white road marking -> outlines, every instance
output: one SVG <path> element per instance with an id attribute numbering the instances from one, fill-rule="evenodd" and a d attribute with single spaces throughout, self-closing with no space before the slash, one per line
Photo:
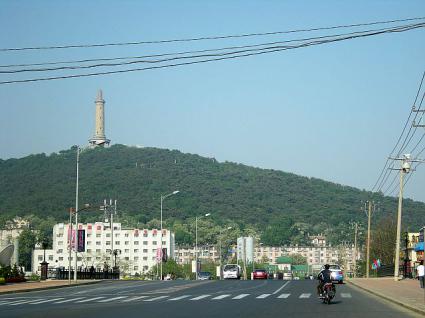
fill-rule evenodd
<path id="1" fill-rule="evenodd" d="M 83 303 L 96 300 L 106 298 L 104 297 L 93 297 L 95 298 L 90 298 L 78 301 L 75 303 Z"/>
<path id="2" fill-rule="evenodd" d="M 170 296 L 161 296 L 157 297 L 149 299 L 144 300 L 145 302 L 149 302 L 158 300 L 163 299 L 168 297 Z"/>
<path id="3" fill-rule="evenodd" d="M 341 293 L 341 297 L 344 298 L 352 298 L 352 297 L 350 293 Z"/>
<path id="4" fill-rule="evenodd" d="M 276 298 L 285 298 L 285 299 L 289 297 L 291 295 L 289 294 L 282 294 Z"/>
<path id="5" fill-rule="evenodd" d="M 65 303 L 78 300 L 83 299 L 85 298 L 83 297 L 77 297 L 79 298 L 74 298 L 62 300 L 60 301 L 54 302 L 54 304 L 58 304 Z"/>
<path id="6" fill-rule="evenodd" d="M 300 295 L 299 298 L 310 298 L 311 294 L 312 293 L 304 293 Z"/>
<path id="7" fill-rule="evenodd" d="M 225 298 L 231 296 L 230 294 L 226 294 L 222 295 L 212 298 L 212 300 L 220 300 Z"/>
<path id="8" fill-rule="evenodd" d="M 121 301 L 123 302 L 129 302 L 145 298 L 149 297 L 145 295 L 142 296 L 134 297 L 124 300 Z"/>
<path id="9" fill-rule="evenodd" d="M 190 297 L 192 295 L 184 295 L 182 296 L 177 297 L 170 299 L 168 300 L 170 301 L 174 301 L 179 300 Z"/>
<path id="10" fill-rule="evenodd" d="M 272 294 L 263 294 L 261 295 L 255 298 L 259 299 L 263 299 L 268 297 Z"/>
<path id="11" fill-rule="evenodd" d="M 288 284 L 289 284 L 290 281 L 287 281 L 286 283 L 274 292 L 273 293 L 273 294 L 277 294 L 278 293 Z"/>
<path id="12" fill-rule="evenodd" d="M 117 296 L 119 297 L 107 298 L 109 299 L 100 300 L 97 302 L 102 303 L 107 302 L 120 299 L 128 297 L 126 296 Z"/>
<path id="13" fill-rule="evenodd" d="M 39 301 L 43 299 L 32 299 L 22 300 L 22 299 L 18 301 L 7 302 L 9 303 L 4 303 L 4 305 L 13 305 L 11 306 L 23 304 L 35 301 Z"/>
<path id="14" fill-rule="evenodd" d="M 189 300 L 198 300 L 206 298 L 212 296 L 210 295 L 203 295 L 196 297 Z"/>
<path id="15" fill-rule="evenodd" d="M 50 299 L 38 301 L 29 303 L 31 305 L 40 304 L 44 303 L 51 302 L 64 299 L 63 297 L 61 298 Z"/>
<path id="16" fill-rule="evenodd" d="M 241 294 L 239 295 L 232 298 L 233 299 L 242 299 L 250 295 L 251 294 Z"/>

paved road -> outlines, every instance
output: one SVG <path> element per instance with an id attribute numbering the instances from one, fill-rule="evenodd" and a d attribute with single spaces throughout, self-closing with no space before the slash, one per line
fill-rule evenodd
<path id="1" fill-rule="evenodd" d="M 265 281 L 205 281 L 201 282 L 189 281 L 110 281 L 92 285 L 0 296 L 0 317 L 59 317 L 63 318 L 70 317 L 156 317 L 262 317 L 336 317 L 340 318 L 359 317 L 363 318 L 372 317 L 398 318 L 403 317 L 421 317 L 356 289 L 352 286 L 342 285 L 337 286 L 337 295 L 332 305 L 324 305 L 315 295 L 315 281 L 306 280 L 294 281 L 285 281 L 267 280 Z"/>

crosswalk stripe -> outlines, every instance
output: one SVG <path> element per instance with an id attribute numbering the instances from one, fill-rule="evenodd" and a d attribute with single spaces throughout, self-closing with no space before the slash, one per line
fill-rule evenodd
<path id="1" fill-rule="evenodd" d="M 242 299 L 250 295 L 251 294 L 241 294 L 239 295 L 232 298 L 233 299 Z"/>
<path id="2" fill-rule="evenodd" d="M 119 297 L 107 298 L 109 299 L 100 300 L 97 302 L 102 303 L 107 302 L 120 299 L 125 298 L 127 298 L 127 296 L 117 296 Z"/>
<path id="3" fill-rule="evenodd" d="M 291 295 L 289 294 L 284 294 L 286 293 L 282 294 L 276 298 L 285 298 L 285 299 L 289 297 Z"/>
<path id="4" fill-rule="evenodd" d="M 300 295 L 299 298 L 310 298 L 311 294 L 312 293 L 304 293 Z"/>
<path id="5" fill-rule="evenodd" d="M 79 298 L 74 298 L 62 300 L 60 301 L 54 302 L 54 304 L 60 304 L 69 302 L 79 300 L 85 298 L 83 297 L 77 297 Z"/>
<path id="6" fill-rule="evenodd" d="M 189 300 L 198 300 L 206 298 L 212 295 L 202 295 L 191 299 Z"/>
<path id="7" fill-rule="evenodd" d="M 149 302 L 158 300 L 163 299 L 168 297 L 170 296 L 161 296 L 157 297 L 149 299 L 144 300 L 145 302 Z"/>
<path id="8" fill-rule="evenodd" d="M 104 297 L 93 297 L 95 298 L 90 298 L 78 301 L 75 303 L 83 303 L 96 300 L 106 298 Z"/>
<path id="9" fill-rule="evenodd" d="M 174 301 L 179 300 L 190 297 L 192 295 L 184 295 L 182 296 L 177 297 L 170 299 L 168 300 L 170 301 Z"/>
<path id="10" fill-rule="evenodd" d="M 212 298 L 212 300 L 220 300 L 225 298 L 231 296 L 230 294 L 226 294 L 222 295 Z"/>
<path id="11" fill-rule="evenodd" d="M 145 295 L 142 296 L 134 297 L 127 299 L 121 301 L 123 302 L 129 302 L 145 298 L 149 297 Z"/>
<path id="12" fill-rule="evenodd" d="M 350 293 L 341 293 L 341 297 L 344 298 L 351 298 L 352 297 Z"/>
<path id="13" fill-rule="evenodd" d="M 46 303 L 55 301 L 64 299 L 63 297 L 61 298 L 50 299 L 33 302 L 28 303 L 31 305 Z"/>
<path id="14" fill-rule="evenodd" d="M 20 299 L 22 300 L 5 303 L 3 304 L 5 305 L 9 305 L 13 306 L 16 305 L 24 304 L 35 301 L 39 301 L 43 299 L 28 299 L 24 300 Z"/>
<path id="15" fill-rule="evenodd" d="M 255 298 L 259 299 L 263 299 L 268 297 L 272 294 L 263 294 L 261 295 Z"/>

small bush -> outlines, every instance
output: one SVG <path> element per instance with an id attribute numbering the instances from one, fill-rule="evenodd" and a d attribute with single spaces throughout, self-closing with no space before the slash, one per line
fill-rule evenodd
<path id="1" fill-rule="evenodd" d="M 5 278 L 1 277 L 0 278 L 0 285 L 4 285 L 6 283 Z"/>

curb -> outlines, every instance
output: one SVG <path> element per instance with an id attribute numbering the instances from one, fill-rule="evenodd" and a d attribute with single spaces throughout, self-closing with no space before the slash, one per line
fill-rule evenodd
<path id="1" fill-rule="evenodd" d="M 19 290 L 4 291 L 0 291 L 0 295 L 9 294 L 22 293 L 35 291 L 39 291 L 52 289 L 56 289 L 70 287 L 80 286 L 85 285 L 89 285 L 99 283 L 102 281 L 98 280 L 100 281 L 96 281 L 84 283 L 80 283 L 68 285 L 63 285 L 51 286 L 25 289 Z"/>
<path id="2" fill-rule="evenodd" d="M 356 284 L 352 282 L 347 280 L 348 283 L 362 290 L 379 297 L 391 302 L 400 306 L 408 309 L 420 314 L 425 314 L 425 310 L 420 309 L 416 307 L 409 305 L 390 297 L 363 287 Z"/>

